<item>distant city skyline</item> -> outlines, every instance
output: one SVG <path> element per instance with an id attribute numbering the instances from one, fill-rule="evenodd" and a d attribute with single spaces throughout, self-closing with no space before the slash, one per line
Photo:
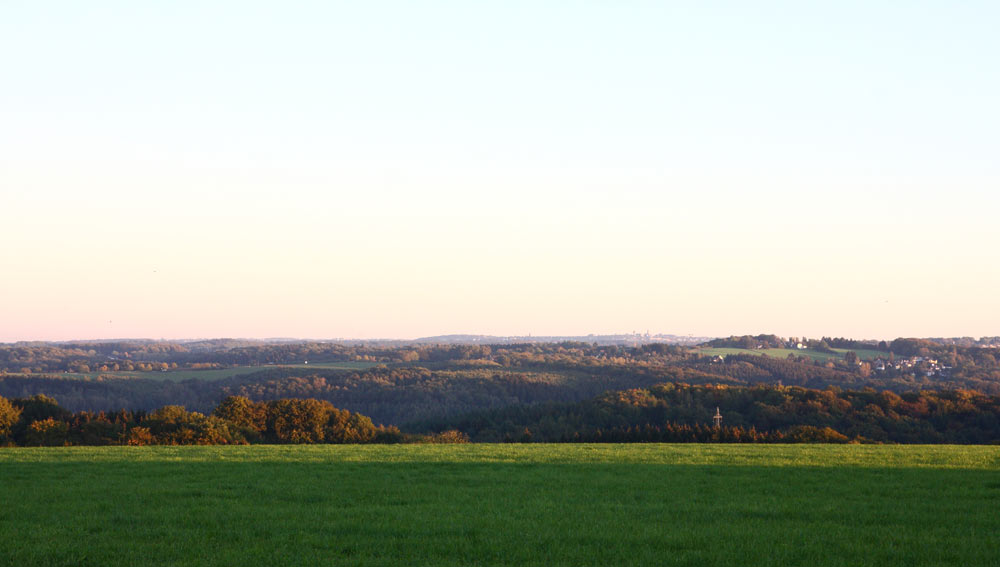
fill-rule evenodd
<path id="1" fill-rule="evenodd" d="M 990 2 L 687 3 L 401 2 L 271 4 L 250 2 L 55 2 L 11 1 L 0 6 L 0 243 L 0 341 L 159 337 L 417 337 L 452 333 L 578 335 L 646 330 L 713 337 L 765 333 L 878 339 L 1000 335 L 1000 222 L 1000 105 L 998 4 Z"/>

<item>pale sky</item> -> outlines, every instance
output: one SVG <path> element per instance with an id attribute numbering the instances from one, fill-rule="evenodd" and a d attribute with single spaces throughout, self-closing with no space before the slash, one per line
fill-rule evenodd
<path id="1" fill-rule="evenodd" d="M 447 333 L 554 334 L 641 332 L 710 335 L 754 333 L 859 337 L 1000 335 L 1000 64 L 1000 5 L 995 2 L 467 2 L 76 2 L 5 0 L 0 12 L 0 341 L 126 337 L 414 337 Z"/>

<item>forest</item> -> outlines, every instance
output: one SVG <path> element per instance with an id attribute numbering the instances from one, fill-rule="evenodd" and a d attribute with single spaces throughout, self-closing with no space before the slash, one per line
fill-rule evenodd
<path id="1" fill-rule="evenodd" d="M 964 390 L 907 393 L 900 395 L 888 390 L 844 390 L 834 387 L 820 390 L 791 386 L 735 386 L 668 383 L 645 389 L 610 392 L 584 402 L 544 404 L 473 413 L 460 417 L 413 424 L 413 430 L 460 430 L 474 441 L 611 442 L 820 442 L 1000 444 L 1000 397 Z M 714 426 L 712 417 L 718 409 L 722 417 L 721 427 Z"/>
<path id="2" fill-rule="evenodd" d="M 61 407 L 55 399 L 41 394 L 24 399 L 0 399 L 0 445 L 28 446 L 177 445 L 222 445 L 260 443 L 271 444 L 308 444 L 409 443 L 465 442 L 467 437 L 456 432 L 446 432 L 434 435 L 406 435 L 393 426 L 376 426 L 369 417 L 336 408 L 327 402 L 311 399 L 286 399 L 258 402 L 235 396 L 227 397 L 209 415 L 188 411 L 177 405 L 165 406 L 152 411 L 71 412 Z"/>
<path id="3" fill-rule="evenodd" d="M 336 408 L 328 402 L 314 399 L 278 399 L 259 403 L 242 396 L 227 396 L 207 415 L 170 404 L 152 411 L 72 412 L 61 407 L 55 399 L 42 395 L 12 399 L 0 398 L 0 445 L 45 446 L 84 445 L 172 445 L 457 442 L 562 442 L 899 443 L 1000 444 L 1000 397 L 962 390 L 902 394 L 875 390 L 845 391 L 833 387 L 820 391 L 794 386 L 737 386 L 666 383 L 651 388 L 609 392 L 581 402 L 520 405 L 443 419 L 414 422 L 400 428 L 375 424 L 368 416 Z M 725 423 L 712 423 L 715 414 Z"/>
<path id="4" fill-rule="evenodd" d="M 633 346 L 575 342 L 507 344 L 409 344 L 218 340 L 181 342 L 139 341 L 55 343 L 0 344 L 0 396 L 29 408 L 5 439 L 16 444 L 27 444 L 35 398 L 58 400 L 59 412 L 38 417 L 67 423 L 65 439 L 74 444 L 88 437 L 81 428 L 97 431 L 109 420 L 120 428 L 102 439 L 120 444 L 132 426 L 145 427 L 155 439 L 213 439 L 228 442 L 291 442 L 275 428 L 221 425 L 218 409 L 225 400 L 242 399 L 256 405 L 296 399 L 368 419 L 384 441 L 398 435 L 433 436 L 455 429 L 475 441 L 696 440 L 781 441 L 811 438 L 862 442 L 995 443 L 996 396 L 1000 394 L 1000 367 L 997 348 L 958 340 L 902 338 L 886 342 L 868 342 L 832 337 L 813 339 L 759 335 L 716 339 L 703 347 L 724 349 L 725 355 L 705 354 L 700 347 L 655 343 Z M 198 423 L 176 438 L 168 432 L 170 420 Z M 721 429 L 711 428 L 715 406 L 725 415 Z M 338 436 L 309 434 L 309 442 L 328 442 Z M 767 356 L 770 348 L 784 348 L 787 356 Z M 164 411 L 188 417 L 166 419 Z"/>

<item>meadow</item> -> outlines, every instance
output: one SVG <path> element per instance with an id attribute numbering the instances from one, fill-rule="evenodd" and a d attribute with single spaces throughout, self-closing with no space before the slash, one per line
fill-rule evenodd
<path id="1" fill-rule="evenodd" d="M 0 565 L 335 565 L 1000 565 L 1000 446 L 645 445 L 501 445 L 22 448 L 0 450 Z"/>
<path id="2" fill-rule="evenodd" d="M 830 359 L 841 360 L 850 349 L 835 348 L 831 349 L 835 353 L 822 352 L 812 349 L 769 348 L 765 349 L 748 349 L 725 347 L 699 347 L 692 350 L 704 356 L 727 356 L 737 354 L 766 355 L 776 358 L 787 358 L 790 353 L 799 356 L 804 356 L 824 362 Z M 854 349 L 860 360 L 873 360 L 880 357 L 888 357 L 887 353 L 875 350 L 865 349 Z"/>

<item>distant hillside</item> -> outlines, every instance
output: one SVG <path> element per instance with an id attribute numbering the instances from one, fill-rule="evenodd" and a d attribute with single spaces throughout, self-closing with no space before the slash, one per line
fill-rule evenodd
<path id="1" fill-rule="evenodd" d="M 830 339 L 826 352 L 809 348 L 758 349 L 710 348 L 653 342 L 640 345 L 602 345 L 591 342 L 468 344 L 351 345 L 319 342 L 246 345 L 222 341 L 214 347 L 204 341 L 196 348 L 172 342 L 134 342 L 0 347 L 0 396 L 17 399 L 45 393 L 72 411 L 122 409 L 147 410 L 174 404 L 205 412 L 233 393 L 259 401 L 283 398 L 316 398 L 387 424 L 444 417 L 482 410 L 555 402 L 577 402 L 611 390 L 651 387 L 664 382 L 746 385 L 759 384 L 859 390 L 865 388 L 898 392 L 965 389 L 1000 395 L 1000 349 L 949 345 L 914 339 L 898 339 L 869 350 L 845 348 L 839 339 Z"/>
<path id="2" fill-rule="evenodd" d="M 668 334 L 652 334 L 638 334 L 600 335 L 572 336 L 502 336 L 457 334 L 417 338 L 413 342 L 419 344 L 498 344 L 569 343 L 576 343 L 595 344 L 603 346 L 613 345 L 634 346 L 656 343 L 691 345 L 700 344 L 711 339 L 707 337 L 684 336 Z"/>

